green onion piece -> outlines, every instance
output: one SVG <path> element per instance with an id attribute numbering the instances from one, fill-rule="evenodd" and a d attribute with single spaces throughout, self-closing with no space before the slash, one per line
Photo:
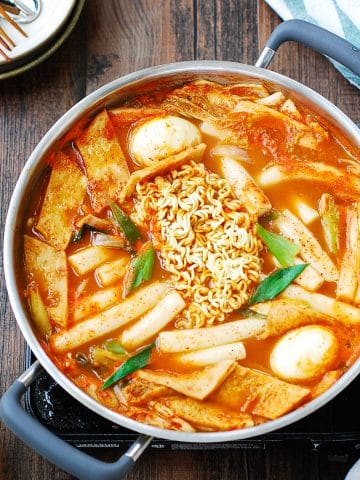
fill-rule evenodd
<path id="1" fill-rule="evenodd" d="M 288 287 L 302 272 L 309 264 L 299 264 L 286 268 L 279 269 L 267 277 L 260 283 L 249 301 L 249 305 L 266 301 L 271 300 Z"/>
<path id="2" fill-rule="evenodd" d="M 78 243 L 83 237 L 86 232 L 87 231 L 91 231 L 95 232 L 104 233 L 104 231 L 98 228 L 85 223 L 84 223 L 78 231 L 74 231 L 73 236 L 71 242 L 74 243 Z"/>
<path id="3" fill-rule="evenodd" d="M 123 355 L 127 353 L 125 349 L 123 347 L 118 341 L 114 340 L 107 340 L 104 345 L 107 350 L 113 353 L 120 354 L 118 355 Z"/>
<path id="4" fill-rule="evenodd" d="M 265 319 L 268 317 L 265 315 L 260 313 L 253 310 L 249 308 L 245 308 L 237 311 L 240 314 L 244 317 L 248 318 L 248 317 L 252 318 L 261 319 Z"/>
<path id="5" fill-rule="evenodd" d="M 339 211 L 334 199 L 332 195 L 325 193 L 321 197 L 319 203 L 319 211 L 321 218 L 321 223 L 323 228 L 325 240 L 330 252 L 336 254 L 339 250 Z"/>
<path id="6" fill-rule="evenodd" d="M 289 241 L 280 235 L 270 232 L 265 229 L 259 224 L 257 223 L 256 227 L 257 233 L 269 250 L 275 257 L 279 262 L 281 266 L 286 267 L 294 265 L 294 261 L 296 256 L 300 250 L 299 246 Z"/>
<path id="7" fill-rule="evenodd" d="M 120 207 L 113 202 L 109 203 L 115 222 L 131 245 L 135 243 L 137 240 L 141 238 L 141 234 L 129 217 L 127 217 Z"/>
<path id="8" fill-rule="evenodd" d="M 44 337 L 46 337 L 51 334 L 51 324 L 44 304 L 39 292 L 37 288 L 30 291 L 29 302 L 33 320 L 40 334 Z"/>
<path id="9" fill-rule="evenodd" d="M 128 272 L 125 278 L 124 293 L 124 298 L 128 295 L 130 291 L 137 287 L 142 283 L 150 279 L 152 275 L 154 267 L 155 259 L 155 251 L 153 246 L 151 242 L 147 242 L 142 248 L 139 252 L 138 255 L 132 258 L 130 263 Z"/>
<path id="10" fill-rule="evenodd" d="M 152 275 L 155 261 L 155 251 L 153 246 L 150 241 L 144 248 L 139 255 L 135 258 L 134 263 L 135 276 L 132 288 L 138 287 L 142 282 L 150 279 Z"/>
<path id="11" fill-rule="evenodd" d="M 96 232 L 91 234 L 91 244 L 94 246 L 101 246 L 109 248 L 117 248 L 124 249 L 125 247 L 125 241 L 123 237 Z"/>
<path id="12" fill-rule="evenodd" d="M 79 229 L 79 230 L 74 232 L 73 235 L 71 242 L 74 243 L 78 243 L 83 237 L 86 229 L 85 224 Z"/>
<path id="13" fill-rule="evenodd" d="M 113 362 L 118 361 L 123 359 L 124 355 L 126 355 L 126 353 L 120 355 L 103 348 L 96 346 L 92 348 L 91 353 L 92 362 L 95 367 L 103 365 L 104 366 L 108 366 L 112 364 Z"/>
<path id="14" fill-rule="evenodd" d="M 103 390 L 109 387 L 123 378 L 137 370 L 147 366 L 150 360 L 152 350 L 156 344 L 152 342 L 152 344 L 146 347 L 122 364 L 120 368 L 102 385 L 101 390 Z"/>

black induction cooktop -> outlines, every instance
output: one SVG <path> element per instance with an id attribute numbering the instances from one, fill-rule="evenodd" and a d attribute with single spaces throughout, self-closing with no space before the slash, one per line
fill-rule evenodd
<path id="1" fill-rule="evenodd" d="M 308 448 L 314 450 L 326 449 L 330 453 L 338 455 L 348 455 L 360 450 L 360 417 L 359 413 L 360 395 L 360 380 L 356 380 L 339 395 L 329 403 L 316 412 L 301 420 L 280 430 L 256 438 L 224 443 L 206 444 L 194 444 L 155 439 L 152 443 L 152 448 L 173 449 L 263 449 L 280 446 L 285 446 L 289 448 Z M 60 387 L 47 373 L 43 372 L 27 391 L 26 399 L 26 407 L 29 412 L 56 434 L 68 442 L 78 447 L 112 447 L 127 446 L 137 437 L 137 433 L 112 423 L 91 411 L 78 402 Z M 28 366 L 35 360 L 29 348 L 26 356 Z"/>

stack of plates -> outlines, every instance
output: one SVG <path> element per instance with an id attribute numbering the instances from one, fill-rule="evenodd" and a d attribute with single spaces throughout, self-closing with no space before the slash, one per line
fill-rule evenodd
<path id="1" fill-rule="evenodd" d="M 0 80 L 17 75 L 37 65 L 54 53 L 70 34 L 77 22 L 86 0 L 62 0 L 58 1 L 50 0 L 41 0 L 41 8 L 39 16 L 30 23 L 23 24 L 19 22 L 20 26 L 28 35 L 27 39 L 19 33 L 4 20 L 0 19 L 0 25 L 11 37 L 16 42 L 16 47 L 10 52 L 6 52 L 12 61 L 6 61 L 0 56 Z"/>

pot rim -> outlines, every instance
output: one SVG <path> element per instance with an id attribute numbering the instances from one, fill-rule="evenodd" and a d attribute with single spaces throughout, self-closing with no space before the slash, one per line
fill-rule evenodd
<path id="1" fill-rule="evenodd" d="M 266 434 L 297 421 L 312 413 L 328 402 L 344 389 L 360 373 L 360 357 L 335 384 L 318 397 L 293 411 L 277 419 L 250 428 L 221 432 L 201 432 L 189 433 L 167 430 L 152 426 L 133 420 L 102 405 L 82 391 L 58 369 L 41 346 L 34 333 L 27 318 L 28 314 L 19 293 L 19 289 L 15 273 L 14 245 L 18 230 L 16 226 L 19 220 L 19 213 L 25 189 L 31 182 L 36 168 L 54 143 L 58 140 L 92 107 L 94 112 L 100 101 L 104 101 L 118 90 L 127 86 L 164 77 L 189 73 L 200 76 L 215 74 L 240 75 L 277 84 L 288 89 L 292 92 L 306 98 L 307 102 L 325 112 L 340 126 L 352 143 L 360 148 L 360 131 L 352 121 L 332 103 L 308 87 L 283 75 L 261 68 L 239 63 L 220 61 L 186 61 L 151 67 L 125 75 L 101 87 L 77 103 L 61 117 L 46 133 L 35 148 L 26 163 L 18 179 L 10 201 L 5 225 L 4 242 L 4 271 L 9 300 L 19 328 L 33 352 L 41 364 L 57 383 L 82 404 L 96 413 L 117 424 L 140 433 L 159 438 L 184 442 L 194 442 L 209 443 L 239 440 Z"/>

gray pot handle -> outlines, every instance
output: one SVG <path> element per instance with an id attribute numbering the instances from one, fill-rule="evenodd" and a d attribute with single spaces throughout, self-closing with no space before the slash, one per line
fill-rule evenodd
<path id="1" fill-rule="evenodd" d="M 152 437 L 140 435 L 127 451 L 115 463 L 106 463 L 92 457 L 70 445 L 55 435 L 22 408 L 21 399 L 26 390 L 40 373 L 43 367 L 36 361 L 19 379 L 14 382 L 0 400 L 0 416 L 8 427 L 27 444 L 48 460 L 62 469 L 82 480 L 120 480 L 130 471 L 139 457 L 151 442 Z"/>
<path id="2" fill-rule="evenodd" d="M 316 25 L 300 20 L 289 20 L 283 22 L 273 31 L 268 40 L 255 65 L 266 68 L 270 63 L 280 45 L 287 41 L 294 41 L 306 45 L 323 54 L 332 58 L 351 70 L 356 74 L 360 76 L 360 49 L 342 38 Z"/>
<path id="3" fill-rule="evenodd" d="M 338 36 L 322 28 L 308 22 L 300 20 L 289 20 L 283 22 L 273 31 L 268 40 L 255 65 L 255 66 L 266 68 L 270 63 L 281 44 L 287 41 L 294 41 L 310 47 L 322 54 L 329 56 L 351 70 L 356 74 L 360 76 L 360 49 Z M 358 460 L 348 473 L 344 480 L 360 480 L 360 460 Z"/>

